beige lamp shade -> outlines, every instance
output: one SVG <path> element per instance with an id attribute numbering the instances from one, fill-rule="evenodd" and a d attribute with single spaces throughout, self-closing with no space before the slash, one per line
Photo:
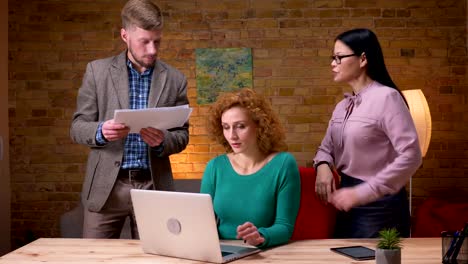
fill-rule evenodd
<path id="1" fill-rule="evenodd" d="M 419 142 L 423 158 L 426 155 L 429 145 L 431 137 L 432 122 L 429 107 L 425 97 L 423 93 L 420 89 L 415 89 L 413 90 L 406 90 L 402 91 L 402 92 L 408 103 L 410 112 L 416 128 L 419 140 Z"/>

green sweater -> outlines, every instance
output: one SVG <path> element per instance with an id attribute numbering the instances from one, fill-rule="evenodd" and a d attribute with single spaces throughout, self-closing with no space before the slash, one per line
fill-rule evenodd
<path id="1" fill-rule="evenodd" d="M 235 172 L 226 154 L 216 157 L 208 163 L 204 173 L 201 185 L 201 192 L 210 194 L 213 200 L 214 210 L 219 220 L 218 229 L 221 239 L 236 239 L 236 227 L 248 221 L 254 224 L 265 239 L 264 243 L 258 247 L 268 247 L 287 243 L 292 235 L 300 201 L 300 177 L 297 163 L 292 155 L 284 151 L 275 155 L 272 160 L 254 174 L 246 175 L 240 175 Z"/>

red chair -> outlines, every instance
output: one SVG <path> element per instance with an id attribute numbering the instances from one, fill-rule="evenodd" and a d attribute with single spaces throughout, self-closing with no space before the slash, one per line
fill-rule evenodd
<path id="1" fill-rule="evenodd" d="M 412 237 L 440 237 L 440 233 L 443 231 L 453 231 L 462 229 L 465 223 L 468 222 L 468 202 L 451 202 L 433 198 L 429 198 L 422 203 L 416 210 L 412 227 Z"/>
<path id="2" fill-rule="evenodd" d="M 336 210 L 331 204 L 325 205 L 319 201 L 315 193 L 315 183 L 316 175 L 315 168 L 299 167 L 301 182 L 301 198 L 299 212 L 296 220 L 295 227 L 291 240 L 320 239 L 332 238 L 336 219 Z M 338 183 L 338 175 L 334 173 L 336 183 Z"/>

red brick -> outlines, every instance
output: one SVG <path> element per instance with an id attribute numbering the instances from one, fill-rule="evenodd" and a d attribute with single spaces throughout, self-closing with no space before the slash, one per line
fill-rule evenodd
<path id="1" fill-rule="evenodd" d="M 375 7 L 377 4 L 377 0 L 349 0 L 345 1 L 345 6 L 343 7 L 352 8 L 356 8 L 371 7 Z"/>

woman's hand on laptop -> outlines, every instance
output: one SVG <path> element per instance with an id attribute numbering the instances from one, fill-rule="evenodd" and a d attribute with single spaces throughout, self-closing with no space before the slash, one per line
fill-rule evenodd
<path id="1" fill-rule="evenodd" d="M 253 224 L 249 222 L 245 222 L 244 224 L 238 226 L 237 229 L 237 239 L 243 239 L 245 243 L 247 243 L 253 246 L 256 246 L 262 244 L 265 240 L 263 236 L 258 232 L 257 227 Z"/>

